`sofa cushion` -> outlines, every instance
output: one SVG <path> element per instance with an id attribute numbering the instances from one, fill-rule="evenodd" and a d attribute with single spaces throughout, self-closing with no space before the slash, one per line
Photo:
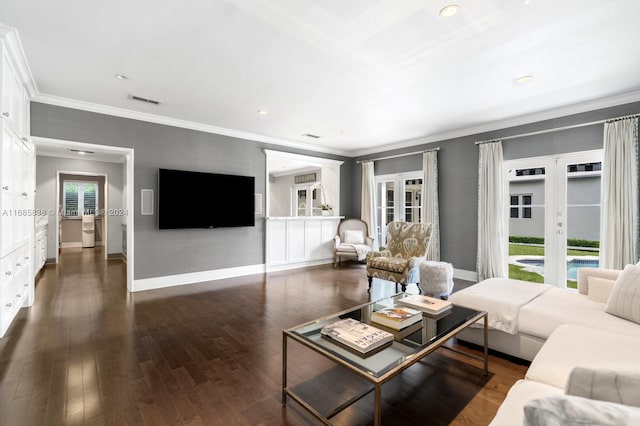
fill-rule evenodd
<path id="1" fill-rule="evenodd" d="M 401 274 L 405 272 L 409 264 L 409 260 L 404 258 L 396 257 L 370 257 L 368 260 L 368 267 L 374 268 Z"/>
<path id="2" fill-rule="evenodd" d="M 505 426 L 522 425 L 524 418 L 524 406 L 532 399 L 549 396 L 562 395 L 562 389 L 539 383 L 533 381 L 519 380 L 512 386 L 503 402 L 500 406 L 494 418 L 489 426 Z"/>
<path id="3" fill-rule="evenodd" d="M 640 339 L 629 336 L 622 335 L 589 327 L 565 324 L 558 327 L 547 340 L 532 362 L 526 374 L 527 379 L 564 389 L 566 385 L 571 372 L 576 367 L 581 367 L 619 371 L 638 371 L 638 361 L 640 357 Z"/>
<path id="4" fill-rule="evenodd" d="M 606 312 L 640 324 L 640 266 L 634 265 L 627 265 L 616 281 L 606 307 Z"/>
<path id="5" fill-rule="evenodd" d="M 590 369 L 582 367 L 576 367 L 571 372 L 566 386 L 565 393 L 569 395 L 578 396 L 591 399 L 617 403 L 630 406 L 640 407 L 640 374 L 632 372 L 619 372 L 607 370 Z"/>
<path id="6" fill-rule="evenodd" d="M 524 426 L 583 426 L 587 425 L 594 426 L 630 426 L 640 424 L 640 409 L 610 402 L 597 401 L 575 396 L 561 395 L 530 400 L 524 407 Z"/>
<path id="7" fill-rule="evenodd" d="M 587 296 L 568 290 L 553 288 L 522 307 L 519 312 L 518 325 L 519 332 L 528 334 L 545 339 L 561 324 L 572 324 L 610 331 L 616 333 L 634 336 L 640 339 L 640 327 L 632 322 L 606 313 L 604 304 L 589 300 Z"/>
<path id="8" fill-rule="evenodd" d="M 365 240 L 364 237 L 364 233 L 360 230 L 347 230 L 345 231 L 344 232 L 344 243 L 347 244 L 364 244 Z"/>
<path id="9" fill-rule="evenodd" d="M 587 296 L 589 300 L 600 303 L 607 303 L 609 297 L 616 281 L 593 276 L 588 276 L 588 292 Z"/>

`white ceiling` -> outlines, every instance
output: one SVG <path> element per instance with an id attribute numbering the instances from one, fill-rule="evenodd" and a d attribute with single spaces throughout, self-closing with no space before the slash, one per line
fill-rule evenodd
<path id="1" fill-rule="evenodd" d="M 640 0 L 457 0 L 461 10 L 454 18 L 441 18 L 438 13 L 447 0 L 196 0 L 185 1 L 131 0 L 92 1 L 70 0 L 1 0 L 0 22 L 17 29 L 38 91 L 33 100 L 129 116 L 144 113 L 147 119 L 227 134 L 350 155 L 362 154 L 411 144 L 410 140 L 472 133 L 588 109 L 640 100 Z M 162 101 L 159 106 L 128 100 L 129 94 Z M 535 79 L 521 86 L 514 79 L 530 73 Z M 115 79 L 114 74 L 125 74 L 128 80 Z M 304 137 L 306 133 L 320 135 L 319 139 Z"/>

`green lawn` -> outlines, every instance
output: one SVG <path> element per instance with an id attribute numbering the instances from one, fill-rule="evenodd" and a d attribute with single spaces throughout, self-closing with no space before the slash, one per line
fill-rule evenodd
<path id="1" fill-rule="evenodd" d="M 544 256 L 544 247 L 540 246 L 537 246 L 514 244 L 509 243 L 509 256 L 518 255 L 529 255 Z M 567 255 L 574 256 L 598 256 L 598 251 L 596 251 L 585 249 L 586 250 L 567 249 Z"/>

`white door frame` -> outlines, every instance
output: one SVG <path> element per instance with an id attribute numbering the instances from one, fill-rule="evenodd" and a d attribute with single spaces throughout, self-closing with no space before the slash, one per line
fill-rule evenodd
<path id="1" fill-rule="evenodd" d="M 127 291 L 132 293 L 134 281 L 134 191 L 134 149 L 104 145 L 70 141 L 38 137 L 31 137 L 36 145 L 46 145 L 47 149 L 51 149 L 60 150 L 61 155 L 71 149 L 88 151 L 101 152 L 123 156 L 126 178 L 126 183 L 123 189 L 125 193 L 126 204 L 124 208 L 128 213 L 126 217 L 127 235 L 126 240 L 127 254 L 126 271 Z M 56 262 L 58 255 L 58 231 L 56 228 Z M 56 212 L 56 226 L 58 222 L 58 212 Z M 56 198 L 60 192 L 57 187 Z M 34 168 L 34 175 L 38 172 Z M 108 252 L 105 248 L 105 256 Z M 31 232 L 35 233 L 35 229 Z"/>
<path id="2" fill-rule="evenodd" d="M 509 180 L 506 172 L 511 169 L 541 167 L 545 167 L 545 183 L 544 187 L 545 195 L 545 216 L 544 220 L 545 258 L 544 277 L 546 283 L 552 283 L 561 288 L 566 288 L 566 276 L 567 272 L 566 263 L 567 240 L 566 235 L 567 197 L 567 165 L 579 162 L 603 161 L 603 149 L 553 155 L 506 160 L 503 164 L 503 170 L 505 178 L 503 183 L 505 197 L 503 217 L 508 229 L 510 215 L 509 188 Z M 504 258 L 508 261 L 509 232 L 505 232 L 506 240 Z"/>

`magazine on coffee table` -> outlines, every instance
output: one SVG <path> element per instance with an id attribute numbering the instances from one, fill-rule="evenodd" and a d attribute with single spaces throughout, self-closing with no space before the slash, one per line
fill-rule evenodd
<path id="1" fill-rule="evenodd" d="M 432 315 L 436 315 L 444 312 L 452 308 L 452 302 L 427 296 L 417 295 L 412 295 L 398 299 L 397 303 L 406 306 L 417 309 Z"/>
<path id="2" fill-rule="evenodd" d="M 348 318 L 337 321 L 322 328 L 321 333 L 322 335 L 355 350 L 360 353 L 365 354 L 393 341 L 394 337 L 393 334 L 363 323 L 351 318 Z"/>

